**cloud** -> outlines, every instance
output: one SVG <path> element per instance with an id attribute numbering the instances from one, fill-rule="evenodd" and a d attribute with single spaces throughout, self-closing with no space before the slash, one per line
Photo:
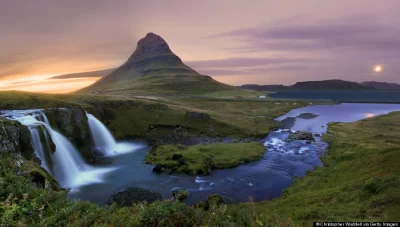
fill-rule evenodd
<path id="1" fill-rule="evenodd" d="M 359 50 L 363 51 L 368 50 L 381 53 L 385 52 L 398 53 L 397 57 L 400 57 L 400 29 L 387 26 L 378 22 L 378 18 L 371 16 L 365 15 L 361 16 L 339 18 L 315 22 L 284 24 L 270 24 L 262 26 L 250 28 L 244 28 L 222 33 L 212 36 L 212 38 L 224 38 L 228 37 L 240 39 L 244 42 L 244 46 L 236 48 L 236 50 L 240 50 L 245 52 L 254 51 L 269 51 L 273 50 L 288 51 L 310 51 L 314 52 L 324 50 L 329 50 L 333 49 L 340 50 Z"/>
<path id="2" fill-rule="evenodd" d="M 290 63 L 298 63 L 307 62 L 313 59 L 301 58 L 255 58 L 249 57 L 245 58 L 244 57 L 240 58 L 234 58 L 218 59 L 214 59 L 199 61 L 191 61 L 186 63 L 195 68 L 215 68 L 215 67 L 219 68 L 232 67 L 236 68 L 243 67 L 251 67 L 271 65 L 278 65 Z"/>
<path id="3" fill-rule="evenodd" d="M 196 70 L 200 73 L 204 75 L 223 76 L 236 76 L 257 75 L 267 75 L 271 73 L 272 72 L 284 71 L 288 72 L 293 71 L 308 69 L 310 68 L 310 66 L 304 65 L 285 65 L 281 66 L 260 67 L 252 68 L 247 68 L 243 69 L 239 68 L 235 69 L 229 68 L 204 68 Z"/>

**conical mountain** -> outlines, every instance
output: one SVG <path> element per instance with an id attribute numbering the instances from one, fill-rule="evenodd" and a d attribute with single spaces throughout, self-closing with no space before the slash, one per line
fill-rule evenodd
<path id="1" fill-rule="evenodd" d="M 194 94 L 198 95 L 208 93 L 220 91 L 233 91 L 238 90 L 238 88 L 218 82 L 209 77 L 200 74 L 183 63 L 181 59 L 172 52 L 169 46 L 163 38 L 153 33 L 149 33 L 138 42 L 136 49 L 126 62 L 109 75 L 104 77 L 92 85 L 79 91 L 82 93 L 106 94 L 129 95 L 173 95 Z"/>

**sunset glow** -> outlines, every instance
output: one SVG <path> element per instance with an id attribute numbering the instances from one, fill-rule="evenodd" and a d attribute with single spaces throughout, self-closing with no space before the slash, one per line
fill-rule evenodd
<path id="1" fill-rule="evenodd" d="M 84 78 L 60 79 L 47 79 L 32 81 L 21 82 L 5 84 L 0 84 L 0 90 L 13 90 L 33 92 L 44 93 L 51 93 L 58 94 L 69 93 L 90 85 L 97 81 L 100 77 L 82 77 Z"/>
<path id="2" fill-rule="evenodd" d="M 382 67 L 379 65 L 375 67 L 374 70 L 375 72 L 379 72 L 382 71 Z"/>

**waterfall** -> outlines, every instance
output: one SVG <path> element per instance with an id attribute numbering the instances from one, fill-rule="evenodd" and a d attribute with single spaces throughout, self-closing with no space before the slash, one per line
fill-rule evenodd
<path id="1" fill-rule="evenodd" d="M 92 183 L 101 183 L 103 180 L 104 174 L 115 169 L 116 168 L 95 168 L 86 164 L 77 149 L 61 134 L 52 128 L 43 110 L 28 110 L 24 111 L 4 111 L 3 116 L 11 120 L 19 121 L 22 124 L 28 127 L 31 133 L 32 140 L 31 142 L 36 155 L 41 159 L 43 168 L 53 175 L 63 188 L 73 188 Z M 42 127 L 47 131 L 56 147 L 56 150 L 52 155 L 49 149 L 44 149 L 40 136 L 39 129 Z M 51 166 L 47 160 L 46 162 L 46 157 L 51 157 Z M 44 139 L 49 139 L 45 131 L 44 130 Z M 47 147 L 50 147 L 47 142 L 46 140 Z"/>
<path id="2" fill-rule="evenodd" d="M 117 155 L 133 151 L 144 146 L 139 144 L 131 143 L 116 142 L 114 138 L 110 132 L 104 124 L 93 116 L 92 114 L 86 113 L 88 120 L 89 126 L 94 143 L 94 149 L 99 151 L 103 150 L 104 154 L 108 156 Z"/>
<path id="3" fill-rule="evenodd" d="M 116 142 L 112 135 L 104 125 L 97 119 L 92 115 L 87 113 L 86 114 L 87 116 L 90 129 L 93 139 L 95 148 L 101 149 L 101 148 L 105 149 L 105 150 L 107 154 L 111 154 L 116 148 L 117 143 Z"/>
<path id="4" fill-rule="evenodd" d="M 49 160 L 46 159 L 46 153 L 44 153 L 49 151 L 50 150 L 45 151 L 43 147 L 38 129 L 34 127 L 33 127 L 29 129 L 31 134 L 31 140 L 32 146 L 34 149 L 35 153 L 40 160 L 42 160 L 41 166 L 48 172 L 51 174 L 52 173 L 52 169 L 49 166 Z"/>

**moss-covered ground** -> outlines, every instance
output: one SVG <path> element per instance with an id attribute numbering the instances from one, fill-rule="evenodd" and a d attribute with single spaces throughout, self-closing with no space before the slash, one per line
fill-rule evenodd
<path id="1" fill-rule="evenodd" d="M 230 144 L 220 143 L 214 144 L 186 146 L 180 145 L 163 145 L 158 147 L 147 156 L 145 160 L 146 162 L 174 172 L 181 172 L 193 175 L 197 174 L 202 175 L 208 174 L 213 169 L 219 169 L 235 167 L 246 162 L 257 160 L 261 158 L 265 152 L 265 148 L 262 143 L 252 142 L 254 143 L 234 143 Z"/>

